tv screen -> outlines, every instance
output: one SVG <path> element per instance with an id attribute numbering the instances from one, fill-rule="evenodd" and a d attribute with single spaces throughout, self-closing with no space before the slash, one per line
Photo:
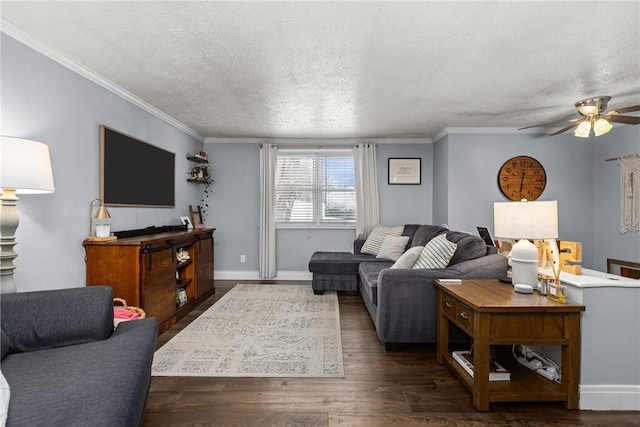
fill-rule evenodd
<path id="1" fill-rule="evenodd" d="M 175 207 L 175 154 L 140 140 L 121 133 L 101 124 L 100 129 L 100 196 L 106 205 L 113 206 L 134 206 Z"/>

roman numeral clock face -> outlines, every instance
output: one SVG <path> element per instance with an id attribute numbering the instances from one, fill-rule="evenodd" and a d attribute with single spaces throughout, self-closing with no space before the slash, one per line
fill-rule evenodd
<path id="1" fill-rule="evenodd" d="M 501 191 L 507 198 L 514 201 L 518 201 L 524 199 L 531 201 L 538 199 L 544 191 L 546 184 L 546 174 L 544 169 L 540 162 L 533 158 L 528 156 L 517 156 L 506 161 L 499 170 L 498 179 L 498 184 Z"/>

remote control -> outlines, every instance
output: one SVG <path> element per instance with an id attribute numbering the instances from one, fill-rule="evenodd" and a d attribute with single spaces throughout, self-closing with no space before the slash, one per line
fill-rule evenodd
<path id="1" fill-rule="evenodd" d="M 461 284 L 461 279 L 438 279 L 439 282 L 443 284 Z"/>

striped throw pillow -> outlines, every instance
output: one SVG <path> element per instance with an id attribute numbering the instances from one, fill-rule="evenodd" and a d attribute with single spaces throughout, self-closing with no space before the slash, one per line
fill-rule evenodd
<path id="1" fill-rule="evenodd" d="M 404 231 L 404 226 L 390 227 L 375 224 L 360 251 L 362 253 L 377 256 L 386 236 L 401 236 Z"/>
<path id="2" fill-rule="evenodd" d="M 425 246 L 412 268 L 415 269 L 430 269 L 445 268 L 455 253 L 457 245 L 447 240 L 445 234 L 440 234 L 429 241 Z"/>

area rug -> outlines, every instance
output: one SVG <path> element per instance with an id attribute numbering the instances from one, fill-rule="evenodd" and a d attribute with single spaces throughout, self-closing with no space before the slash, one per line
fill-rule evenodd
<path id="1" fill-rule="evenodd" d="M 238 284 L 211 307 L 154 353 L 152 376 L 245 377 L 344 377 L 338 298 L 334 290 L 323 295 L 314 295 L 311 285 Z"/>

